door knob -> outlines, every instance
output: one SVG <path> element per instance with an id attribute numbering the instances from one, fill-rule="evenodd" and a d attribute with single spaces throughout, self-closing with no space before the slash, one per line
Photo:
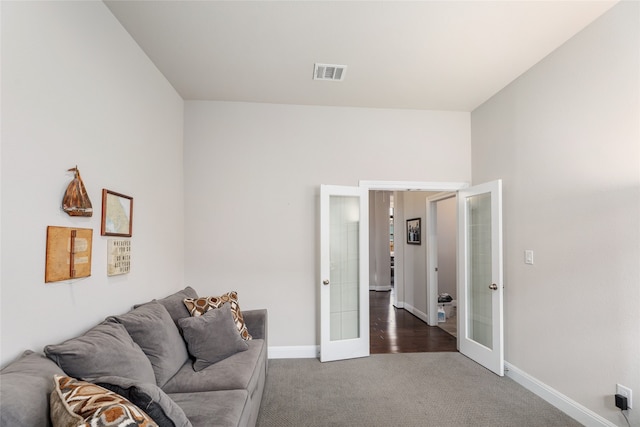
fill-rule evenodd
<path id="1" fill-rule="evenodd" d="M 330 281 L 328 279 L 324 279 L 326 280 L 323 280 L 323 284 L 325 285 L 329 285 Z"/>
<path id="2" fill-rule="evenodd" d="M 494 283 L 495 284 L 491 284 L 489 287 L 489 289 L 493 290 L 497 290 L 498 288 L 498 286 Z"/>

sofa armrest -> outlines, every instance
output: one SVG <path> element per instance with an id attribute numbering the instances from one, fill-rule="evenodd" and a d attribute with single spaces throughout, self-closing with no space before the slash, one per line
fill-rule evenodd
<path id="1" fill-rule="evenodd" d="M 247 329 L 254 339 L 263 339 L 267 342 L 268 330 L 268 315 L 266 309 L 260 309 L 256 310 L 252 310 L 242 311 L 243 318 L 244 318 Z"/>

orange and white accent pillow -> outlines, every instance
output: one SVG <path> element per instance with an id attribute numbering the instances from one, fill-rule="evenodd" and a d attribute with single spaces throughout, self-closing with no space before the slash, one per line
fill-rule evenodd
<path id="1" fill-rule="evenodd" d="M 144 412 L 125 398 L 113 392 L 89 382 L 77 380 L 67 376 L 54 375 L 54 388 L 50 397 L 50 415 L 53 426 L 70 426 L 85 427 L 98 426 L 111 427 L 133 425 L 143 427 L 159 427 L 156 423 Z"/>
<path id="2" fill-rule="evenodd" d="M 200 316 L 210 310 L 213 309 L 219 308 L 226 303 L 229 303 L 235 324 L 241 336 L 245 340 L 251 340 L 252 337 L 247 329 L 238 301 L 238 295 L 236 291 L 231 291 L 219 296 L 215 296 L 195 298 L 187 298 L 183 300 L 186 307 L 192 317 Z"/>

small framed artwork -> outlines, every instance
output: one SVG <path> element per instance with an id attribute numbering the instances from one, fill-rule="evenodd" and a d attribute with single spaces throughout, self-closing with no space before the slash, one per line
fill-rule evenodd
<path id="1" fill-rule="evenodd" d="M 107 275 L 110 276 L 125 274 L 130 272 L 131 254 L 131 239 L 108 239 L 107 244 L 107 252 L 108 256 L 107 269 Z"/>
<path id="2" fill-rule="evenodd" d="M 407 239 L 407 244 L 414 244 L 421 245 L 421 218 L 413 218 L 415 219 L 410 219 L 406 221 L 407 225 L 406 233 Z"/>
<path id="3" fill-rule="evenodd" d="M 102 212 L 101 235 L 106 236 L 111 236 L 132 237 L 132 231 L 133 198 L 107 189 L 103 189 L 102 196 Z"/>

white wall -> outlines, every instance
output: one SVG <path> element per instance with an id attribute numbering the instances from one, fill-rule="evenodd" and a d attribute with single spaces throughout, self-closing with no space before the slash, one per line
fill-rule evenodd
<path id="1" fill-rule="evenodd" d="M 426 199 L 430 193 L 418 191 L 404 193 L 403 206 L 404 220 L 401 225 L 405 233 L 402 242 L 404 249 L 403 267 L 404 277 L 403 283 L 398 283 L 398 286 L 404 286 L 404 305 L 406 309 L 426 322 L 428 313 L 427 300 L 426 252 L 427 247 L 426 236 Z M 406 231 L 406 221 L 415 218 L 421 218 L 421 245 L 407 244 Z"/>
<path id="2" fill-rule="evenodd" d="M 436 202 L 437 216 L 437 223 L 436 227 L 438 260 L 437 264 L 438 270 L 438 293 L 449 293 L 455 300 L 457 297 L 457 281 L 456 261 L 457 251 L 457 198 L 453 197 Z"/>
<path id="3" fill-rule="evenodd" d="M 242 309 L 266 307 L 270 314 L 270 346 L 312 346 L 317 345 L 318 241 L 319 184 L 357 185 L 360 180 L 464 181 L 470 179 L 469 113 L 321 107 L 193 101 L 185 103 L 185 203 L 185 251 L 186 281 L 202 295 L 237 289 Z"/>
<path id="4" fill-rule="evenodd" d="M 183 101 L 101 2 L 8 2 L 2 1 L 2 57 L 1 262 L 1 364 L 5 364 L 26 349 L 40 350 L 43 345 L 59 342 L 84 331 L 110 315 L 126 311 L 135 303 L 166 295 L 183 286 L 183 177 L 182 159 Z M 47 225 L 93 228 L 92 276 L 86 279 L 44 284 L 46 229 Z M 100 237 L 101 201 L 102 187 L 134 197 L 131 273 L 122 276 L 106 277 L 106 237 Z M 95 214 L 90 218 L 70 217 L 60 209 L 63 193 L 72 176 L 66 169 L 79 165 Z"/>
<path id="5" fill-rule="evenodd" d="M 619 425 L 627 425 L 614 403 L 615 384 L 620 383 L 634 389 L 634 397 L 640 393 L 640 122 L 640 3 L 622 2 L 472 113 L 473 182 L 478 183 L 500 178 L 504 179 L 505 307 L 505 357 L 510 363 L 575 401 Z M 534 250 L 534 265 L 524 265 L 524 249 Z M 632 426 L 640 423 L 639 410 L 630 411 Z"/>
<path id="6" fill-rule="evenodd" d="M 404 308 L 405 293 L 404 290 L 404 269 L 405 255 L 406 237 L 405 230 L 406 226 L 404 208 L 404 203 L 405 195 L 410 193 L 402 191 L 394 191 L 394 286 L 395 294 L 393 294 L 392 303 L 398 308 Z"/>
<path id="7" fill-rule="evenodd" d="M 391 290 L 390 229 L 390 216 L 389 216 L 391 191 L 369 191 L 369 289 L 376 291 L 384 291 Z"/>

